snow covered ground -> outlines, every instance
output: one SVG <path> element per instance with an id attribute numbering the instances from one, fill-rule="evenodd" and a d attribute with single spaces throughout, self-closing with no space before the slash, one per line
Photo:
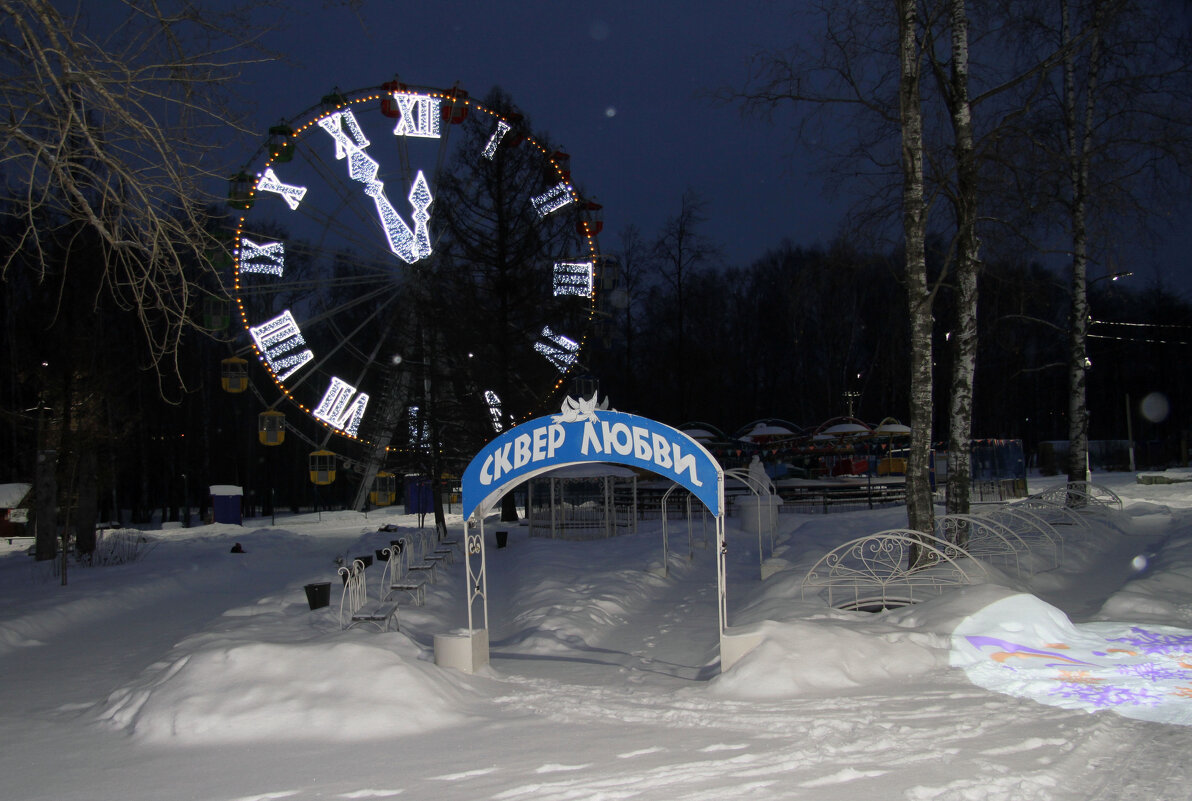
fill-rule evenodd
<path id="1" fill-rule="evenodd" d="M 1123 496 L 1124 511 L 1096 516 L 1087 529 L 1066 531 L 1063 564 L 1021 579 L 993 569 L 995 580 L 881 615 L 838 611 L 800 592 L 800 580 L 820 555 L 850 539 L 906 524 L 902 508 L 819 516 L 781 515 L 778 552 L 790 567 L 760 582 L 756 538 L 729 524 L 728 587 L 730 624 L 761 626 L 765 642 L 722 675 L 718 666 L 715 562 L 711 548 L 674 561 L 665 579 L 646 570 L 661 554 L 658 525 L 610 541 L 570 542 L 530 539 L 516 528 L 504 550 L 488 543 L 492 665 L 473 676 L 433 665 L 433 637 L 466 624 L 461 560 L 431 587 L 425 607 L 402 606 L 399 633 L 339 629 L 335 607 L 309 611 L 302 585 L 335 578 L 335 558 L 370 552 L 391 540 L 380 525 L 415 526 L 415 519 L 385 512 L 332 514 L 151 532 L 143 559 L 123 566 L 69 569 L 68 584 L 14 547 L 0 555 L 0 795 L 13 801 L 93 799 L 560 799 L 1007 799 L 1187 799 L 1192 791 L 1192 484 L 1139 484 L 1131 474 L 1098 474 L 1094 479 Z"/>

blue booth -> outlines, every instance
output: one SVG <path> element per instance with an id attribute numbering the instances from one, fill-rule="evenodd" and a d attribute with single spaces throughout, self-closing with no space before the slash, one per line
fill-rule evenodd
<path id="1" fill-rule="evenodd" d="M 240 486 L 228 485 L 211 485 L 210 492 L 213 508 L 213 519 L 214 523 L 242 524 L 242 502 L 243 490 Z"/>

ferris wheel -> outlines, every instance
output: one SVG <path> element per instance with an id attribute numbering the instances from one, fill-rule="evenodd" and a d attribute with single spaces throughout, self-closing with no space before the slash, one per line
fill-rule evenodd
<path id="1" fill-rule="evenodd" d="M 262 394 L 271 411 L 294 407 L 313 423 L 326 441 L 349 440 L 374 474 L 390 453 L 442 448 L 445 438 L 469 448 L 557 402 L 569 376 L 577 370 L 598 304 L 600 206 L 582 196 L 572 180 L 568 154 L 534 136 L 508 97 L 496 91 L 482 104 L 461 90 L 418 87 L 392 81 L 380 87 L 329 94 L 309 110 L 271 128 L 269 140 L 231 184 L 228 202 L 236 211 L 232 289 L 242 334 L 240 355 L 260 366 L 271 389 Z"/>

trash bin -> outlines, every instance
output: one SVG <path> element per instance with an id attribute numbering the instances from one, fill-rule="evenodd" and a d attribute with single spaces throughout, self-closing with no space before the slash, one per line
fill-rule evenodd
<path id="1" fill-rule="evenodd" d="M 508 540 L 508 530 L 497 530 L 495 533 L 497 548 L 505 548 Z"/>
<path id="2" fill-rule="evenodd" d="M 330 600 L 330 582 L 309 583 L 304 587 L 308 602 L 309 608 L 313 610 L 329 606 Z"/>

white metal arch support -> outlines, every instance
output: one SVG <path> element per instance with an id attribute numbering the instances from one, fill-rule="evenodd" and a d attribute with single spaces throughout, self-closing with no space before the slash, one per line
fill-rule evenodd
<path id="1" fill-rule="evenodd" d="M 566 465 L 589 462 L 609 462 L 645 470 L 669 479 L 688 490 L 716 519 L 718 615 L 722 670 L 727 668 L 760 641 L 760 635 L 746 632 L 730 632 L 727 620 L 727 594 L 725 574 L 724 470 L 704 446 L 681 431 L 648 418 L 597 408 L 595 395 L 590 399 L 565 398 L 559 415 L 538 418 L 508 430 L 482 448 L 465 469 L 461 484 L 461 503 L 465 526 L 465 552 L 468 575 L 468 630 L 435 636 L 435 663 L 471 672 L 488 662 L 488 621 L 483 519 L 507 491 L 533 477 Z M 479 602 L 483 611 L 478 629 L 474 610 Z"/>
<path id="2" fill-rule="evenodd" d="M 669 501 L 676 491 L 683 488 L 676 483 L 663 494 L 660 504 L 660 509 L 662 528 L 663 562 L 663 568 L 662 575 L 668 575 L 669 557 Z M 694 543 L 692 501 L 691 493 L 684 493 L 687 527 L 688 553 L 687 557 L 689 564 L 694 558 Z"/>
<path id="3" fill-rule="evenodd" d="M 757 516 L 757 526 L 759 569 L 765 579 L 765 551 L 763 545 L 763 520 L 767 521 L 770 541 L 770 555 L 774 555 L 776 524 L 772 499 L 776 496 L 775 487 L 768 476 L 762 478 L 745 469 L 731 469 L 724 472 L 727 478 L 732 478 L 744 484 L 755 497 Z"/>

